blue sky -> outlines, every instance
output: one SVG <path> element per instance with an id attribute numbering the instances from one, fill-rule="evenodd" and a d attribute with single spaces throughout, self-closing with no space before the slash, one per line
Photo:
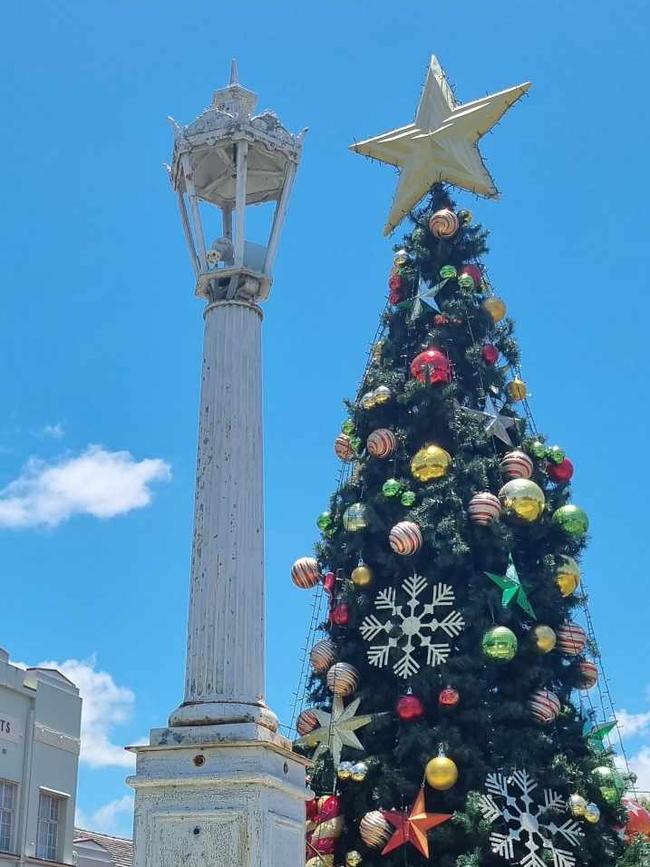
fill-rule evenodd
<path id="1" fill-rule="evenodd" d="M 238 56 L 241 79 L 294 130 L 310 127 L 264 321 L 269 703 L 288 722 L 311 600 L 291 586 L 288 569 L 296 557 L 309 552 L 338 469 L 331 445 L 343 416 L 341 400 L 354 393 L 385 296 L 392 244 L 380 235 L 396 179 L 390 170 L 346 152 L 348 143 L 412 120 L 429 57 L 435 51 L 464 102 L 530 78 L 535 86 L 482 146 L 503 197 L 497 204 L 459 197 L 491 231 L 490 277 L 515 318 L 536 421 L 576 464 L 574 498 L 591 514 L 592 542 L 584 566 L 595 624 L 616 706 L 626 711 L 629 753 L 650 790 L 650 709 L 646 586 L 648 557 L 647 406 L 648 176 L 646 99 L 648 11 L 640 0 L 614 8 L 604 0 L 581 3 L 471 0 L 396 4 L 383 0 L 313 4 L 249 0 L 239 17 L 236 4 L 139 0 L 42 0 L 4 5 L 0 49 L 2 199 L 0 260 L 2 374 L 0 378 L 0 549 L 3 555 L 0 641 L 17 661 L 66 663 L 87 697 L 79 803 L 83 821 L 119 834 L 130 831 L 129 758 L 120 750 L 163 722 L 181 698 L 202 320 L 175 206 L 162 166 L 171 151 L 166 115 L 190 122 L 226 81 L 230 57 Z"/>

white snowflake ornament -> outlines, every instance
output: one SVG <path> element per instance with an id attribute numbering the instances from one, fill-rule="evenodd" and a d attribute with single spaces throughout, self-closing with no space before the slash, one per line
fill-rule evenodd
<path id="1" fill-rule="evenodd" d="M 433 642 L 436 633 L 441 632 L 449 639 L 455 638 L 466 625 L 459 611 L 452 610 L 441 620 L 436 614 L 436 609 L 453 607 L 455 600 L 453 589 L 449 584 L 437 583 L 431 589 L 430 603 L 418 598 L 432 586 L 423 576 L 413 575 L 403 580 L 402 587 L 408 598 L 404 605 L 396 604 L 397 592 L 395 586 L 379 591 L 374 604 L 376 611 L 388 611 L 388 619 L 382 622 L 375 614 L 365 617 L 360 626 L 360 633 L 366 641 L 380 640 L 369 647 L 367 654 L 369 663 L 376 667 L 384 667 L 388 665 L 392 654 L 395 659 L 392 667 L 396 676 L 406 679 L 417 673 L 421 666 L 417 658 L 426 650 L 426 665 L 433 667 L 446 662 L 451 650 L 450 641 Z"/>
<path id="2" fill-rule="evenodd" d="M 542 856 L 545 850 L 552 855 L 554 867 L 575 867 L 575 856 L 569 851 L 556 846 L 557 839 L 574 847 L 578 845 L 583 834 L 578 823 L 571 818 L 558 825 L 549 812 L 568 809 L 565 800 L 551 789 L 544 789 L 542 803 L 536 803 L 531 795 L 538 785 L 524 769 L 506 776 L 502 773 L 488 774 L 486 785 L 489 794 L 480 797 L 480 808 L 484 818 L 491 823 L 500 818 L 506 825 L 506 833 L 492 832 L 490 836 L 491 850 L 502 857 L 523 867 L 546 867 L 547 863 Z"/>

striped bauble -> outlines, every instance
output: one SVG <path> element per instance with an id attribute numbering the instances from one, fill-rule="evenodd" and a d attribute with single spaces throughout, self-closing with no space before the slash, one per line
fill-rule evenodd
<path id="1" fill-rule="evenodd" d="M 560 713 L 561 705 L 559 698 L 552 692 L 541 688 L 530 697 L 528 705 L 532 715 L 535 720 L 543 724 L 548 724 L 554 721 Z"/>
<path id="2" fill-rule="evenodd" d="M 419 526 L 411 521 L 404 521 L 396 524 L 391 530 L 389 536 L 389 542 L 392 549 L 395 553 L 402 555 L 413 555 L 421 548 L 423 541 L 422 535 Z"/>
<path id="3" fill-rule="evenodd" d="M 299 735 L 304 737 L 316 728 L 319 724 L 318 718 L 312 709 L 305 709 L 299 714 L 296 724 L 296 728 Z"/>
<path id="4" fill-rule="evenodd" d="M 522 451 L 517 450 L 506 453 L 500 464 L 503 475 L 506 479 L 512 479 L 519 478 L 528 479 L 532 476 L 534 465 L 530 457 Z"/>
<path id="5" fill-rule="evenodd" d="M 335 453 L 342 461 L 351 461 L 355 456 L 355 451 L 352 445 L 349 435 L 342 433 L 336 438 L 334 447 Z"/>
<path id="6" fill-rule="evenodd" d="M 397 440 L 395 435 L 390 429 L 381 428 L 374 431 L 368 436 L 366 444 L 369 454 L 374 457 L 380 459 L 384 459 L 390 457 L 395 451 L 397 447 Z"/>
<path id="7" fill-rule="evenodd" d="M 316 559 L 312 557 L 301 557 L 294 564 L 291 571 L 291 577 L 294 584 L 301 589 L 308 589 L 313 587 L 320 581 L 320 568 Z"/>
<path id="8" fill-rule="evenodd" d="M 336 659 L 336 648 L 333 642 L 329 639 L 324 639 L 315 643 L 310 652 L 310 663 L 314 671 L 319 673 L 327 671 Z"/>
<path id="9" fill-rule="evenodd" d="M 580 676 L 581 674 L 580 688 L 585 690 L 593 688 L 598 683 L 598 668 L 592 661 L 584 660 L 579 663 Z"/>
<path id="10" fill-rule="evenodd" d="M 351 696 L 356 690 L 359 683 L 359 674 L 356 668 L 348 663 L 340 662 L 331 666 L 327 673 L 327 685 L 329 690 L 335 695 L 342 697 Z"/>
<path id="11" fill-rule="evenodd" d="M 556 629 L 557 639 L 557 649 L 562 653 L 572 656 L 577 656 L 583 652 L 587 644 L 587 636 L 584 630 L 578 624 L 568 621 Z"/>
<path id="12" fill-rule="evenodd" d="M 393 829 L 381 810 L 374 810 L 365 814 L 362 818 L 359 825 L 359 831 L 362 841 L 369 847 L 375 849 L 383 848 L 392 835 Z"/>
<path id="13" fill-rule="evenodd" d="M 452 211 L 445 208 L 434 213 L 429 221 L 429 228 L 431 232 L 435 237 L 443 239 L 452 238 L 458 231 L 460 224 L 457 215 Z"/>
<path id="14" fill-rule="evenodd" d="M 499 519 L 501 512 L 501 505 L 498 497 L 489 492 L 479 492 L 472 497 L 468 505 L 468 514 L 471 521 L 476 524 L 481 525 L 488 525 Z"/>

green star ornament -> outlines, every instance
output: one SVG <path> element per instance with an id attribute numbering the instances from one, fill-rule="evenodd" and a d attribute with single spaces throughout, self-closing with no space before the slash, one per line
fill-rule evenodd
<path id="1" fill-rule="evenodd" d="M 513 601 L 526 613 L 531 617 L 536 619 L 536 615 L 529 601 L 525 590 L 521 582 L 512 558 L 510 553 L 508 559 L 508 564 L 505 575 L 500 575 L 489 572 L 484 572 L 502 591 L 502 603 L 503 607 L 509 607 Z"/>
<path id="2" fill-rule="evenodd" d="M 355 716 L 360 704 L 360 698 L 355 699 L 346 708 L 341 697 L 335 695 L 331 713 L 315 708 L 313 712 L 321 726 L 295 741 L 296 745 L 311 747 L 317 747 L 313 759 L 328 749 L 332 755 L 335 769 L 339 766 L 343 747 L 346 746 L 363 751 L 363 746 L 354 732 L 372 722 L 372 715 L 365 715 Z"/>
<path id="3" fill-rule="evenodd" d="M 585 728 L 584 735 L 590 747 L 597 753 L 602 753 L 607 751 L 604 742 L 605 738 L 617 727 L 617 720 L 594 724 L 590 729 L 588 722 Z"/>

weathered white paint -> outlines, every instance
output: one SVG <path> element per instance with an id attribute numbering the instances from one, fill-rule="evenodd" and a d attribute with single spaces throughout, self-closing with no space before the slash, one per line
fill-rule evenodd
<path id="1" fill-rule="evenodd" d="M 238 301 L 221 301 L 206 307 L 200 407 L 193 546 L 184 705 L 171 716 L 170 725 L 268 719 L 264 706 L 264 564 L 261 356 L 261 309 L 256 305 Z"/>
<path id="2" fill-rule="evenodd" d="M 202 743 L 204 729 L 214 728 L 200 726 L 160 730 L 152 735 L 152 746 L 131 748 L 137 753 L 136 775 L 127 781 L 136 789 L 134 825 L 135 867 L 255 867 L 302 867 L 304 860 L 305 761 L 290 751 L 290 745 L 267 730 L 265 739 Z"/>

